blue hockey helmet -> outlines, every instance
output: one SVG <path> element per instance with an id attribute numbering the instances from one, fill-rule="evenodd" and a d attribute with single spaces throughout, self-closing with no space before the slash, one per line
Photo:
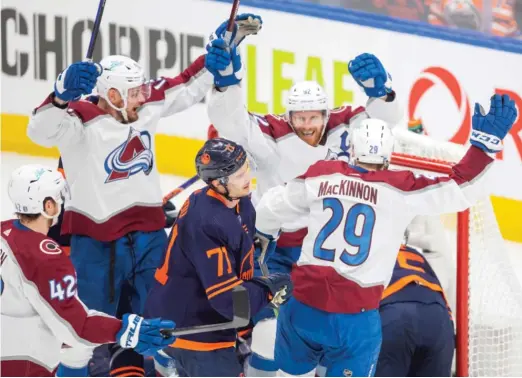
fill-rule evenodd
<path id="1" fill-rule="evenodd" d="M 247 154 L 242 146 L 232 141 L 222 138 L 215 138 L 207 141 L 197 154 L 195 160 L 198 177 L 209 185 L 212 180 L 218 179 L 222 185 L 226 186 L 228 182 L 228 177 L 240 169 L 244 164 L 247 158 Z"/>

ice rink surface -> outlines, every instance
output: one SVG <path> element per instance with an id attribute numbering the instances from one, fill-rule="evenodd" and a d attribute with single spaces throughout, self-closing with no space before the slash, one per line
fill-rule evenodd
<path id="1" fill-rule="evenodd" d="M 14 209 L 9 200 L 7 193 L 7 185 L 12 171 L 20 166 L 24 164 L 35 164 L 35 163 L 47 165 L 53 167 L 57 167 L 57 159 L 27 156 L 14 153 L 1 153 L 1 189 L 2 197 L 1 206 L 1 212 L 2 220 L 12 218 Z M 514 269 L 517 272 L 520 282 L 522 282 L 522 244 L 505 241 L 505 245 Z M 161 175 L 161 188 L 164 194 L 170 191 L 186 181 L 186 178 L 169 175 Z M 191 191 L 204 185 L 199 181 L 186 191 L 175 197 L 174 201 L 178 207 L 181 206 L 186 197 L 190 194 Z"/>

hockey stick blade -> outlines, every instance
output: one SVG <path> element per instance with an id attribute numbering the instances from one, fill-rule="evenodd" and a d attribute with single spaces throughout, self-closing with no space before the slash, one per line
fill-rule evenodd
<path id="1" fill-rule="evenodd" d="M 165 337 L 189 335 L 192 334 L 210 332 L 246 327 L 250 321 L 250 306 L 249 297 L 247 289 L 240 285 L 238 285 L 232 289 L 233 310 L 233 319 L 229 322 L 207 325 L 203 325 L 183 328 L 165 329 L 161 330 L 161 332 Z"/>

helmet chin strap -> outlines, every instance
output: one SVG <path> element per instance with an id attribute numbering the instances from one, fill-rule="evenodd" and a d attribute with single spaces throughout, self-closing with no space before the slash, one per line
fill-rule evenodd
<path id="1" fill-rule="evenodd" d="M 128 116 L 126 108 L 127 106 L 127 90 L 124 90 L 124 93 L 121 93 L 119 89 L 113 88 L 111 88 L 117 90 L 123 100 L 123 107 L 119 108 L 115 105 L 112 102 L 108 97 L 108 90 L 105 97 L 107 101 L 112 108 L 120 112 L 121 115 L 123 119 L 124 123 L 128 123 Z"/>
<path id="2" fill-rule="evenodd" d="M 50 227 L 55 226 L 58 222 L 59 217 L 61 213 L 61 207 L 62 203 L 60 203 L 57 201 L 55 201 L 58 207 L 58 212 L 53 216 L 50 215 L 46 213 L 45 209 L 44 208 L 41 212 L 41 215 L 45 218 L 52 221 Z"/>
<path id="3" fill-rule="evenodd" d="M 228 188 L 228 177 L 223 177 L 218 179 L 219 183 L 224 187 L 225 191 L 225 193 L 220 193 L 216 187 L 210 183 L 209 182 L 209 186 L 228 200 L 231 201 L 239 200 L 242 197 L 231 197 Z"/>

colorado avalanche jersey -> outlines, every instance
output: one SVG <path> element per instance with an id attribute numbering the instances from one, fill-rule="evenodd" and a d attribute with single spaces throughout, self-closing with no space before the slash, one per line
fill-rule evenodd
<path id="1" fill-rule="evenodd" d="M 59 364 L 61 344 L 66 344 L 72 347 L 94 347 L 104 343 L 114 342 L 116 334 L 121 327 L 121 321 L 106 314 L 87 309 L 77 296 L 76 287 L 76 274 L 72 263 L 55 241 L 22 225 L 18 220 L 10 220 L 1 222 L 1 249 L 0 253 L 1 275 L 1 360 L 30 360 L 51 371 Z"/>
<path id="2" fill-rule="evenodd" d="M 405 229 L 416 215 L 433 215 L 464 210 L 486 195 L 487 175 L 493 159 L 479 149 L 472 146 L 460 162 L 454 166 L 452 174 L 447 177 L 429 177 L 415 174 L 409 171 L 366 171 L 342 161 L 318 161 L 305 174 L 283 186 L 272 188 L 261 200 L 257 208 L 257 229 L 262 232 L 276 235 L 283 223 L 298 218 L 307 219 L 309 232 L 305 238 L 301 255 L 292 273 L 295 287 L 294 297 L 307 305 L 333 313 L 353 313 L 378 308 L 384 288 L 389 282 Z"/>
<path id="3" fill-rule="evenodd" d="M 66 202 L 62 234 L 77 234 L 86 235 L 100 241 L 113 241 L 131 231 L 154 231 L 164 227 L 165 219 L 161 206 L 162 202 L 158 173 L 154 157 L 154 137 L 159 119 L 183 111 L 203 98 L 213 84 L 213 76 L 204 67 L 204 56 L 200 56 L 193 64 L 177 77 L 158 79 L 152 86 L 150 99 L 138 110 L 139 119 L 129 124 L 122 124 L 92 102 L 86 101 L 71 102 L 66 110 L 53 106 L 50 96 L 34 112 L 28 127 L 28 135 L 34 142 L 47 147 L 58 146 L 62 157 L 64 167 L 71 190 L 71 200 Z"/>
<path id="4" fill-rule="evenodd" d="M 349 136 L 349 125 L 356 120 L 370 117 L 384 120 L 393 126 L 403 117 L 397 101 L 386 102 L 380 99 L 369 99 L 366 108 L 346 106 L 331 110 L 323 139 L 317 147 L 312 147 L 298 137 L 283 116 L 275 115 L 261 116 L 247 112 L 241 88 L 237 85 L 229 87 L 224 93 L 213 89 L 209 100 L 208 109 L 209 118 L 221 136 L 232 140 L 242 145 L 249 153 L 253 160 L 257 185 L 253 200 L 255 204 L 267 190 L 277 185 L 281 185 L 302 174 L 315 162 L 337 156 L 348 156 Z M 306 233 L 304 221 L 295 220 L 283 225 L 283 232 L 277 246 L 289 247 L 300 246 Z"/>
<path id="5" fill-rule="evenodd" d="M 253 282 L 248 282 L 254 275 L 254 252 L 253 237 L 255 230 L 255 211 L 249 198 L 242 198 L 236 208 L 227 208 L 222 197 L 209 187 L 192 193 L 181 209 L 177 220 L 171 232 L 169 245 L 165 255 L 165 262 L 156 272 L 155 277 L 157 281 L 150 291 L 146 305 L 146 317 L 161 317 L 175 321 L 178 327 L 183 327 L 226 322 L 232 320 L 232 298 L 230 290 L 241 284 L 248 289 L 252 316 L 268 303 L 268 295 L 264 288 Z M 236 339 L 236 330 L 223 331 L 188 335 L 177 339 L 173 346 L 180 348 L 205 351 L 234 346 Z"/>
<path id="6" fill-rule="evenodd" d="M 388 285 L 384 290 L 380 306 L 393 303 L 402 302 L 418 302 L 428 304 L 437 303 L 446 308 L 451 315 L 451 310 L 440 282 L 437 276 L 427 260 L 421 252 L 409 246 L 402 245 L 400 249 L 396 260 L 391 279 Z"/>

